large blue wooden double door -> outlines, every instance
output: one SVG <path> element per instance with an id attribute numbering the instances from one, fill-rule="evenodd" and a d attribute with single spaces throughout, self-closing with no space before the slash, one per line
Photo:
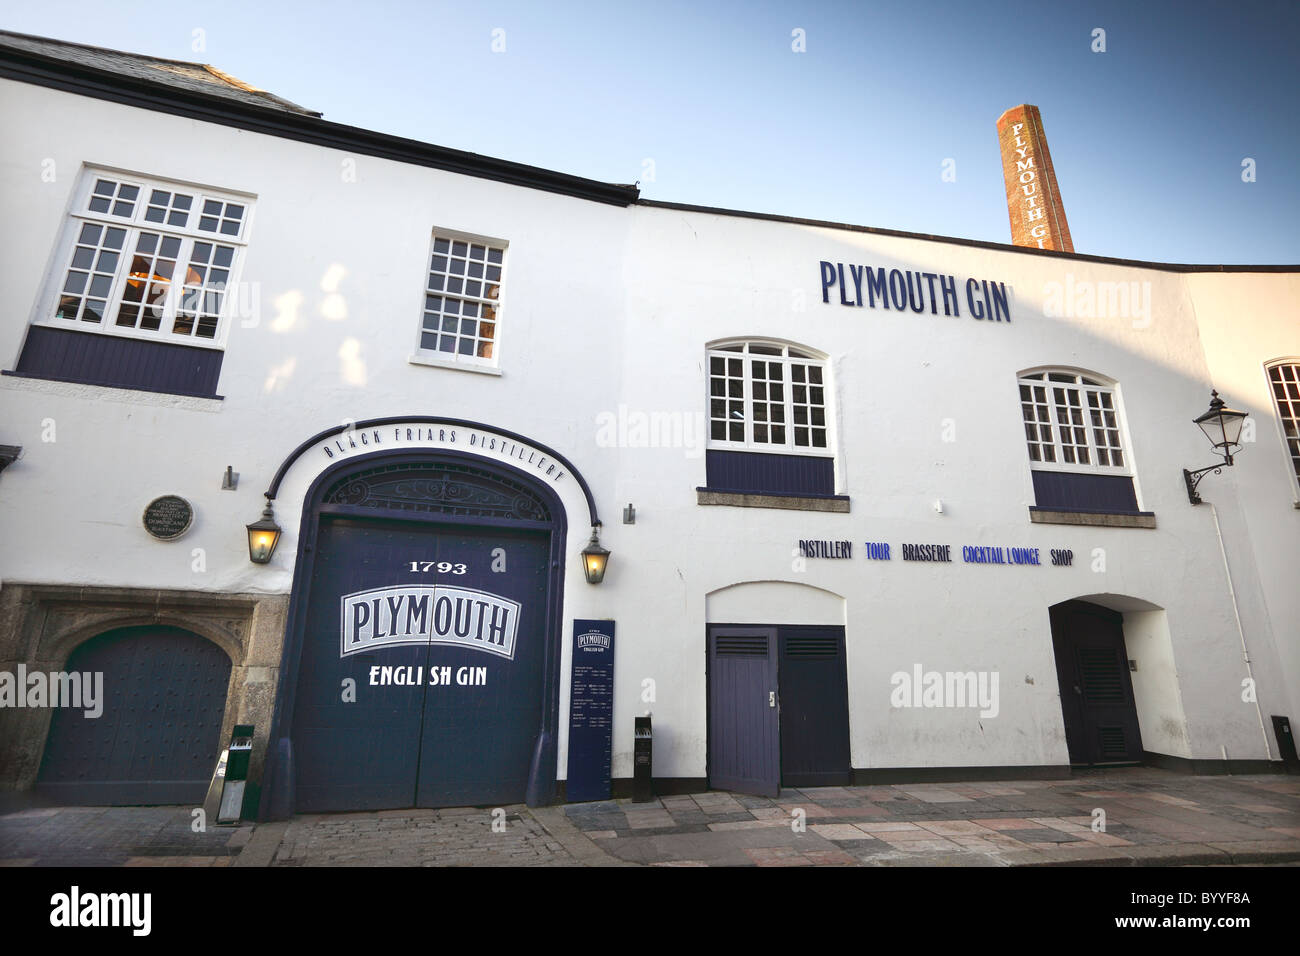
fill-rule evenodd
<path id="1" fill-rule="evenodd" d="M 358 515 L 356 509 L 320 515 L 292 719 L 297 811 L 301 812 L 384 808 L 495 805 L 525 802 L 533 756 L 542 727 L 546 693 L 548 588 L 551 575 L 550 532 L 533 527 L 476 526 L 438 520 L 402 520 Z"/>

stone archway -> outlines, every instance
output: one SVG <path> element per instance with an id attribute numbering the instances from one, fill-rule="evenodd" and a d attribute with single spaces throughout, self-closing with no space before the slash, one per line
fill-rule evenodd
<path id="1" fill-rule="evenodd" d="M 0 670 L 15 674 L 20 664 L 26 672 L 63 672 L 76 649 L 99 634 L 127 627 L 172 627 L 191 632 L 218 648 L 229 667 L 219 739 L 226 739 L 235 723 L 251 723 L 257 728 L 250 777 L 254 782 L 260 777 L 282 644 L 286 596 L 132 588 L 5 583 L 0 589 Z M 52 708 L 0 708 L 0 789 L 28 790 L 35 785 L 51 728 Z"/>
<path id="2" fill-rule="evenodd" d="M 191 631 L 176 627 L 147 624 L 110 629 L 91 638 L 73 650 L 59 673 L 60 695 L 50 694 L 51 720 L 36 785 L 37 791 L 61 803 L 89 805 L 200 804 L 204 798 L 217 757 L 231 671 L 231 658 L 221 647 Z"/>

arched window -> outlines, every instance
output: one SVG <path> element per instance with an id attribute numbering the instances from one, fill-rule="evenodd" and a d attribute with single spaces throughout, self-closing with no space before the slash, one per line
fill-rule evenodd
<path id="1" fill-rule="evenodd" d="M 1074 371 L 1061 369 L 1033 371 L 1019 375 L 1020 399 L 1031 466 L 1035 469 L 1129 474 L 1130 470 L 1121 434 L 1118 400 L 1113 386 L 1099 378 Z"/>
<path id="2" fill-rule="evenodd" d="M 1270 389 L 1277 411 L 1281 436 L 1290 466 L 1290 472 L 1293 483 L 1293 490 L 1300 491 L 1300 358 L 1289 358 L 1267 363 L 1266 368 Z"/>
<path id="3" fill-rule="evenodd" d="M 85 167 L 74 187 L 70 209 L 13 375 L 206 398 L 214 398 L 233 317 L 247 306 L 237 294 L 254 205 L 251 195 L 101 168 Z"/>
<path id="4" fill-rule="evenodd" d="M 1017 377 L 1022 416 L 1033 482 L 1035 503 L 1030 509 L 1032 520 L 1043 523 L 1098 524 L 1138 527 L 1155 527 L 1153 514 L 1140 510 L 1116 382 L 1087 371 L 1067 368 L 1035 368 L 1020 373 Z"/>
<path id="5" fill-rule="evenodd" d="M 706 486 L 698 489 L 701 503 L 834 511 L 848 511 L 848 498 L 836 493 L 832 400 L 827 357 L 809 348 L 777 340 L 728 339 L 706 346 L 709 437 L 706 452 Z"/>
<path id="6" fill-rule="evenodd" d="M 829 402 L 825 359 L 809 350 L 777 342 L 746 341 L 717 344 L 708 348 L 710 445 L 716 447 L 829 455 L 830 441 L 828 418 Z"/>

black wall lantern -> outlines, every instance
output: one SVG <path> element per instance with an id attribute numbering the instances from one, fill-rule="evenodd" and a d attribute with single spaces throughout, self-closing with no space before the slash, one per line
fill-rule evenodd
<path id="1" fill-rule="evenodd" d="M 263 564 L 269 563 L 280 538 L 281 530 L 274 520 L 271 501 L 268 497 L 264 512 L 260 520 L 247 525 L 248 540 L 250 560 L 254 563 Z"/>
<path id="2" fill-rule="evenodd" d="M 1244 421 L 1248 413 L 1227 408 L 1216 391 L 1212 391 L 1212 398 L 1209 409 L 1194 420 L 1210 441 L 1216 452 L 1224 457 L 1223 464 L 1210 466 L 1194 471 L 1183 470 L 1190 502 L 1195 505 L 1203 502 L 1196 488 L 1202 478 L 1209 472 L 1219 473 L 1223 467 L 1233 465 L 1233 453 L 1239 446 L 1239 440 Z"/>
<path id="3" fill-rule="evenodd" d="M 601 524 L 597 523 L 592 526 L 592 535 L 588 544 L 582 552 L 585 576 L 588 583 L 597 584 L 602 582 L 606 569 L 608 559 L 610 552 L 600 545 L 598 535 Z"/>
<path id="4" fill-rule="evenodd" d="M 22 450 L 22 446 L 0 445 L 0 471 L 17 460 L 21 457 Z"/>

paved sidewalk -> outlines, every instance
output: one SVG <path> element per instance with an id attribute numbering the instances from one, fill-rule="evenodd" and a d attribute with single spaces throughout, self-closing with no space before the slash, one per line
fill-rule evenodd
<path id="1" fill-rule="evenodd" d="M 5 809 L 0 817 L 0 866 L 229 866 L 252 834 L 253 827 L 211 827 L 205 833 L 192 830 L 192 807 L 66 807 L 34 806 L 15 810 Z M 12 794 L 5 803 L 14 803 Z"/>
<path id="2" fill-rule="evenodd" d="M 1278 775 L 1193 777 L 1144 768 L 1079 772 L 1063 780 L 853 787 L 786 790 L 776 800 L 715 791 L 636 804 L 623 800 L 530 809 L 522 806 L 305 815 L 286 822 L 192 831 L 190 807 L 0 807 L 0 865 L 125 866 L 618 866 L 918 866 L 1300 864 L 1300 777 Z"/>
<path id="3" fill-rule="evenodd" d="M 718 792 L 666 797 L 645 805 L 621 801 L 566 806 L 566 816 L 603 850 L 629 862 L 671 866 L 835 866 L 1214 865 L 1300 862 L 1300 778 L 1276 775 L 1193 777 L 1144 768 L 1079 772 L 1065 780 L 787 789 L 776 799 Z"/>

